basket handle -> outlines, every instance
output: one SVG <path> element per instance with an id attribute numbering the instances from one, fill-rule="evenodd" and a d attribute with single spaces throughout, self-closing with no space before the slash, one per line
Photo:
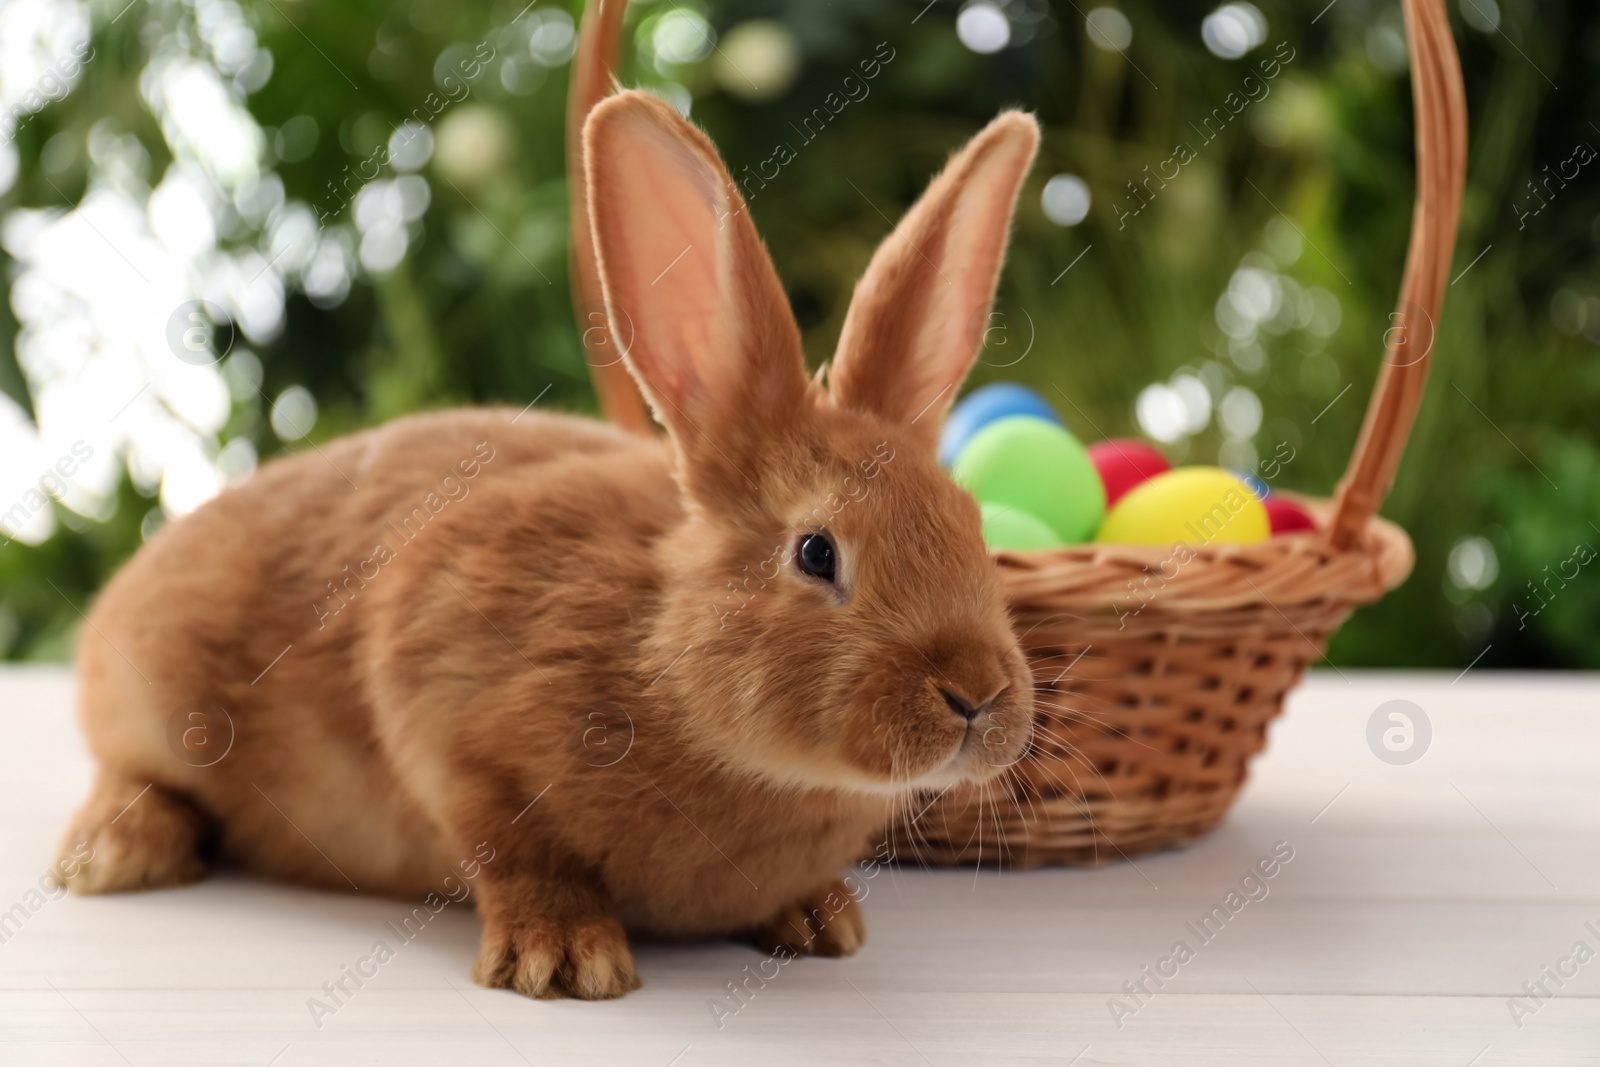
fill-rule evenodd
<path id="1" fill-rule="evenodd" d="M 1398 301 L 1385 336 L 1384 360 L 1355 450 L 1337 489 L 1335 511 L 1327 532 L 1333 547 L 1343 550 L 1352 545 L 1389 492 L 1421 401 L 1455 242 L 1466 171 L 1466 108 L 1461 69 L 1443 0 L 1401 0 L 1408 33 L 1414 108 L 1416 167 L 1416 198 L 1408 251 Z"/>
<path id="2" fill-rule="evenodd" d="M 567 169 L 571 234 L 569 255 L 573 302 L 581 338 L 588 338 L 595 329 L 610 343 L 611 339 L 588 210 L 583 150 L 583 127 L 590 110 L 612 90 L 617 46 L 627 5 L 626 0 L 598 0 L 585 6 L 569 87 L 566 126 Z M 591 361 L 588 343 L 583 344 L 603 416 L 619 426 L 643 434 L 652 433 L 652 422 L 637 386 L 622 359 L 608 349 L 606 362 Z"/>
<path id="3" fill-rule="evenodd" d="M 1422 397 L 1456 234 L 1466 170 L 1466 105 L 1460 65 L 1443 0 L 1402 0 L 1411 62 L 1417 168 L 1417 192 L 1410 240 L 1397 308 L 1386 333 L 1384 362 L 1354 452 L 1338 488 L 1328 538 L 1337 549 L 1349 548 L 1389 493 Z M 569 88 L 567 138 L 573 296 L 580 330 L 587 330 L 592 315 L 605 307 L 586 202 L 581 133 L 591 107 L 609 93 L 627 0 L 595 0 L 585 7 Z M 611 421 L 636 432 L 651 433 L 652 423 L 637 387 L 621 359 L 590 366 L 603 414 Z"/>

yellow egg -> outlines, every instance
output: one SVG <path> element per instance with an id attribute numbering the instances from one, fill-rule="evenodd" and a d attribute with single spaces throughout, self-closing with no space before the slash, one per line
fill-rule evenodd
<path id="1" fill-rule="evenodd" d="M 1271 536 L 1267 510 L 1236 475 L 1219 467 L 1182 467 L 1158 475 L 1126 493 L 1108 513 L 1095 540 L 1101 543 L 1159 545 L 1228 542 L 1240 543 L 1264 540 Z"/>

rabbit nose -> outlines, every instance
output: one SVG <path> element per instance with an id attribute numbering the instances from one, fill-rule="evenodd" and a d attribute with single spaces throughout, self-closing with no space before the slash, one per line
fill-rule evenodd
<path id="1" fill-rule="evenodd" d="M 939 691 L 950 710 L 970 723 L 989 705 L 987 701 L 981 705 L 975 706 L 965 698 L 941 687 Z"/>

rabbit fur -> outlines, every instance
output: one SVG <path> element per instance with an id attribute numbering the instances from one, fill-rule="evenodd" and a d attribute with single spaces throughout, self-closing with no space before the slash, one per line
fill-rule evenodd
<path id="1" fill-rule="evenodd" d="M 418 899 L 469 878 L 484 929 L 474 979 L 532 996 L 616 997 L 639 985 L 627 935 L 738 936 L 789 952 L 848 955 L 865 937 L 852 885 L 840 878 L 917 798 L 957 784 L 995 780 L 1029 745 L 1033 686 L 980 532 L 978 507 L 935 462 L 937 426 L 972 362 L 992 302 L 1015 199 L 1038 144 L 1029 116 L 1005 112 L 959 152 L 875 255 L 857 289 L 827 374 L 807 378 L 795 318 L 736 186 L 706 136 L 656 97 L 621 91 L 596 107 L 585 128 L 589 201 L 611 329 L 666 435 L 650 439 L 583 418 L 528 410 L 472 409 L 416 415 L 275 461 L 155 535 L 102 591 L 81 637 L 79 717 L 99 767 L 93 788 L 62 839 L 69 887 L 90 894 L 193 882 L 212 858 L 293 883 Z M 832 581 L 800 570 L 797 543 L 824 536 L 836 562 Z"/>

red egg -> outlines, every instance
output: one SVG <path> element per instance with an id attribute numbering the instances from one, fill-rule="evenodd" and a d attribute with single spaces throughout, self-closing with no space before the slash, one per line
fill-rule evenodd
<path id="1" fill-rule="evenodd" d="M 1111 439 L 1094 444 L 1088 450 L 1091 461 L 1097 470 L 1106 491 L 1108 508 L 1132 488 L 1153 477 L 1171 469 L 1171 464 L 1156 450 L 1144 442 L 1132 439 Z"/>
<path id="2" fill-rule="evenodd" d="M 1270 495 L 1263 502 L 1267 511 L 1272 534 L 1277 535 L 1306 530 L 1313 530 L 1317 528 L 1315 520 L 1305 507 L 1294 501 L 1278 495 Z"/>

